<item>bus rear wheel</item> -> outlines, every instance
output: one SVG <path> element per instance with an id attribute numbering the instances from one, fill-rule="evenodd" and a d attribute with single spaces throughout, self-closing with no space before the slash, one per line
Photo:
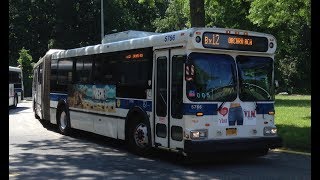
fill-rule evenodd
<path id="1" fill-rule="evenodd" d="M 151 130 L 148 121 L 143 118 L 138 116 L 137 118 L 131 119 L 132 121 L 132 123 L 130 124 L 128 136 L 128 141 L 130 150 L 139 155 L 146 155 L 150 152 L 151 146 Z"/>
<path id="2" fill-rule="evenodd" d="M 36 110 L 36 104 L 34 99 L 33 101 L 33 105 L 34 117 L 39 120 L 40 120 L 40 118 L 37 113 Z"/>
<path id="3" fill-rule="evenodd" d="M 16 108 L 18 103 L 18 98 L 16 94 L 14 97 L 14 102 L 13 107 Z"/>
<path id="4" fill-rule="evenodd" d="M 65 135 L 69 135 L 71 127 L 70 126 L 70 122 L 69 115 L 68 111 L 64 105 L 58 112 L 57 119 L 58 129 L 61 134 Z"/>

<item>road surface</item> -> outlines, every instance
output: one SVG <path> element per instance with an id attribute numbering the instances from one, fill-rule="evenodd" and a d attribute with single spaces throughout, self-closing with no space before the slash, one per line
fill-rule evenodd
<path id="1" fill-rule="evenodd" d="M 32 105 L 31 101 L 25 101 L 17 105 L 19 106 L 15 109 L 9 109 L 9 179 L 145 179 L 171 179 L 175 180 L 184 179 L 225 179 L 229 180 L 248 179 L 259 179 L 263 180 L 276 179 L 291 179 L 295 180 L 306 179 L 311 179 L 311 158 L 310 154 L 303 154 L 291 153 L 280 151 L 270 151 L 267 156 L 251 159 L 246 159 L 222 161 L 205 161 L 187 165 L 179 161 L 180 159 L 176 154 L 157 150 L 151 156 L 145 157 L 138 156 L 129 152 L 123 142 L 88 133 L 77 131 L 70 136 L 63 136 L 56 131 L 54 126 L 44 127 L 39 120 L 35 119 L 32 110 Z"/>

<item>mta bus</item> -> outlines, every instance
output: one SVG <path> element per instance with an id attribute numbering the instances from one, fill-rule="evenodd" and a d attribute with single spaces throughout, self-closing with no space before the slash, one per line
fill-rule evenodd
<path id="1" fill-rule="evenodd" d="M 18 67 L 15 67 L 9 66 L 9 106 L 16 107 L 17 107 L 17 104 L 23 100 L 24 96 L 24 91 L 23 78 L 22 69 Z"/>
<path id="2" fill-rule="evenodd" d="M 183 30 L 165 33 L 157 33 L 137 31 L 127 31 L 106 35 L 101 44 L 65 50 L 55 49 L 50 50 L 34 65 L 33 96 L 33 108 L 35 117 L 57 125 L 59 133 L 67 135 L 73 128 L 121 140 L 125 140 L 132 152 L 142 155 L 149 152 L 152 147 L 180 153 L 186 156 L 194 154 L 225 152 L 249 152 L 265 155 L 271 149 L 282 147 L 282 138 L 278 136 L 275 124 L 275 112 L 274 57 L 277 45 L 275 37 L 269 34 L 236 29 L 216 28 L 191 28 Z"/>

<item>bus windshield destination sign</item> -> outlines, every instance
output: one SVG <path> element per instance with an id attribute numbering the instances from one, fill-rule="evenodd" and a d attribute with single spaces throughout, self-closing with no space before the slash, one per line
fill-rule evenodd
<path id="1" fill-rule="evenodd" d="M 203 33 L 202 43 L 205 48 L 206 48 L 226 49 L 231 50 L 252 51 L 265 52 L 268 50 L 268 39 L 264 37 L 259 37 L 243 35 L 237 35 L 218 33 L 208 32 Z"/>

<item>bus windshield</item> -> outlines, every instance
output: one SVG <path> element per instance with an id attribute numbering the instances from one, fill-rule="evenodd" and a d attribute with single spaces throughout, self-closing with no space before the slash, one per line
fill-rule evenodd
<path id="1" fill-rule="evenodd" d="M 194 79 L 190 81 L 187 81 L 187 96 L 190 100 L 195 101 L 232 101 L 236 98 L 237 94 L 236 87 L 236 71 L 234 58 L 228 55 L 216 54 L 192 53 L 189 56 L 189 63 L 194 64 L 194 73 L 195 71 Z"/>
<path id="2" fill-rule="evenodd" d="M 236 60 L 239 72 L 240 88 L 239 98 L 243 101 L 253 101 L 274 100 L 274 97 L 272 89 L 273 88 L 272 83 L 272 78 L 273 60 L 268 57 L 244 56 L 237 56 Z"/>

